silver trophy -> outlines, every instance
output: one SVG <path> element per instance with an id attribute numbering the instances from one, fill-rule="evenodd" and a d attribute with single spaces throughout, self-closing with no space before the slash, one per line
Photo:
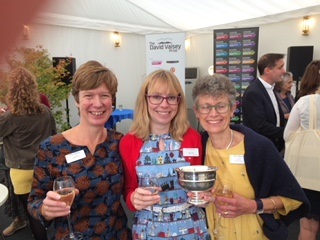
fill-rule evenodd
<path id="1" fill-rule="evenodd" d="M 194 193 L 192 197 L 189 197 L 188 202 L 194 205 L 201 205 L 207 203 L 204 199 L 200 198 L 198 194 L 201 192 L 205 192 L 211 190 L 215 184 L 216 178 L 216 172 L 219 168 L 214 166 L 193 165 L 195 166 L 189 166 L 179 167 L 175 169 L 178 175 L 178 180 L 181 187 L 185 190 Z"/>

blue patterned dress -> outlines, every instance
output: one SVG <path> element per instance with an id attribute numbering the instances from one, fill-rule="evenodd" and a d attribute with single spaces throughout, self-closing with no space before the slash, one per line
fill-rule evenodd
<path id="1" fill-rule="evenodd" d="M 153 215 L 150 209 L 136 212 L 133 225 L 133 239 L 139 239 L 158 240 L 162 239 L 185 240 L 210 239 L 208 232 L 204 213 L 201 208 L 187 204 L 188 197 L 185 191 L 180 187 L 175 169 L 182 166 L 188 166 L 191 164 L 185 160 L 180 151 L 181 143 L 173 139 L 169 133 L 161 136 L 151 135 L 148 141 L 145 141 L 142 147 L 140 157 L 137 162 L 136 170 L 139 177 L 148 176 L 156 177 L 158 184 L 162 189 L 159 193 L 161 197 L 161 203 L 154 205 L 154 210 Z M 164 150 L 160 151 L 159 146 L 160 138 L 164 143 Z M 167 213 L 166 208 L 170 207 L 171 211 Z M 183 208 L 181 210 L 175 210 Z"/>

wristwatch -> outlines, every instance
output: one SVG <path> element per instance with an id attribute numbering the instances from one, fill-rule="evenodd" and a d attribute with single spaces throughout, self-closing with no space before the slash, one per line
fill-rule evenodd
<path id="1" fill-rule="evenodd" d="M 255 199 L 255 201 L 257 205 L 257 209 L 256 214 L 260 214 L 264 213 L 264 208 L 263 203 L 261 199 Z"/>

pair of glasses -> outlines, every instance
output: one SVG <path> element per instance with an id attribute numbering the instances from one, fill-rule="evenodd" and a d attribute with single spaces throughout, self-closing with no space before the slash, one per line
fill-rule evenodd
<path id="1" fill-rule="evenodd" d="M 158 105 L 162 103 L 164 99 L 166 100 L 169 105 L 177 105 L 180 101 L 181 97 L 180 95 L 176 96 L 170 96 L 164 97 L 160 95 L 147 95 L 146 93 L 146 97 L 148 97 L 150 103 L 153 104 Z"/>
<path id="2" fill-rule="evenodd" d="M 230 108 L 230 104 L 226 103 L 219 103 L 221 104 L 213 105 L 197 105 L 197 109 L 200 114 L 207 114 L 211 112 L 213 108 L 215 111 L 221 114 L 227 113 L 228 112 Z"/>

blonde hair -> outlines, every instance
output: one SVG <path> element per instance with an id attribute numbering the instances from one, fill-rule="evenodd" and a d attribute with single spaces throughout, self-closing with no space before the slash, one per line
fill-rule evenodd
<path id="1" fill-rule="evenodd" d="M 178 105 L 178 110 L 176 115 L 171 122 L 169 131 L 174 139 L 182 141 L 184 135 L 189 128 L 190 124 L 187 118 L 187 112 L 186 101 L 183 90 L 179 81 L 175 75 L 169 71 L 163 70 L 156 70 L 147 76 L 145 82 L 141 88 L 137 97 L 133 125 L 132 123 L 130 132 L 143 140 L 147 139 L 151 133 L 150 124 L 151 120 L 148 111 L 148 100 L 146 95 L 168 90 L 171 95 L 180 95 L 181 97 L 180 101 Z"/>

